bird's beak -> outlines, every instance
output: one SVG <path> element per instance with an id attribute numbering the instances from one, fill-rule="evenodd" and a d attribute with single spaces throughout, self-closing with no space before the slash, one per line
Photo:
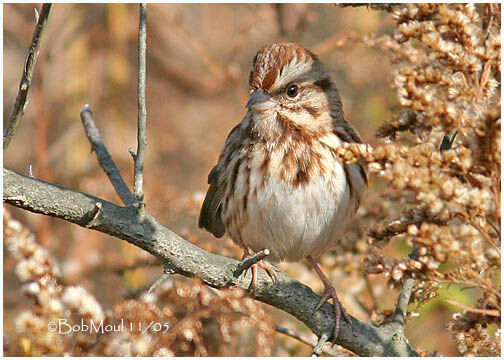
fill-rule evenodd
<path id="1" fill-rule="evenodd" d="M 245 107 L 253 110 L 262 111 L 270 109 L 276 105 L 276 104 L 272 97 L 261 88 L 259 88 L 253 92 L 248 101 Z"/>

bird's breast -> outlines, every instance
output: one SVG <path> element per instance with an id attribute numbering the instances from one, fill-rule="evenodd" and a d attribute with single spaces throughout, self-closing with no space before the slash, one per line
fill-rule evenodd
<path id="1" fill-rule="evenodd" d="M 351 196 L 343 167 L 336 157 L 335 152 L 322 144 L 313 145 L 308 149 L 280 148 L 270 151 L 260 146 L 254 147 L 248 157 L 247 166 L 243 165 L 237 176 L 234 192 L 224 207 L 223 215 L 228 233 L 234 241 L 255 251 L 267 248 L 271 251 L 270 261 L 297 261 L 309 255 L 317 257 L 330 249 L 339 240 L 346 230 L 353 214 Z"/>

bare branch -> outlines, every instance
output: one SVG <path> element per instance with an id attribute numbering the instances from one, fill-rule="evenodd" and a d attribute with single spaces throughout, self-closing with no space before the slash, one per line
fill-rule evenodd
<path id="1" fill-rule="evenodd" d="M 410 298 L 412 289 L 414 284 L 415 279 L 406 279 L 403 283 L 403 287 L 397 301 L 397 303 L 393 319 L 394 323 L 403 328 L 405 321 Z"/>
<path id="2" fill-rule="evenodd" d="M 93 150 L 96 154 L 100 165 L 104 170 L 119 196 L 125 205 L 129 205 L 135 203 L 135 198 L 124 181 L 116 165 L 110 155 L 102 139 L 99 131 L 93 119 L 91 109 L 87 103 L 82 109 L 80 113 L 82 123 L 86 134 Z"/>
<path id="3" fill-rule="evenodd" d="M 250 273 L 246 273 L 236 279 L 233 274 L 240 263 L 236 260 L 210 253 L 190 243 L 160 224 L 147 211 L 142 218 L 138 218 L 136 209 L 129 207 L 122 207 L 101 199 L 40 180 L 20 175 L 4 168 L 4 202 L 29 211 L 55 217 L 123 239 L 145 250 L 162 260 L 164 266 L 186 276 L 196 276 L 208 285 L 217 288 L 233 286 L 248 289 L 251 279 Z M 311 289 L 278 270 L 276 282 L 272 284 L 270 277 L 262 268 L 258 272 L 258 285 L 253 294 L 254 298 L 289 313 L 307 325 L 318 337 L 330 339 L 334 325 L 334 314 L 332 305 L 325 303 L 318 311 L 313 312 L 320 299 Z M 397 326 L 385 325 L 379 328 L 352 318 L 353 330 L 344 322 L 335 342 L 361 356 L 418 356 L 404 338 L 395 336 L 398 332 Z M 101 204 L 97 212 L 97 203 Z"/>
<path id="4" fill-rule="evenodd" d="M 16 100 L 13 111 L 9 119 L 5 124 L 4 128 L 3 143 L 3 148 L 6 149 L 10 142 L 24 113 L 29 101 L 28 100 L 28 95 L 35 66 L 38 58 L 41 39 L 44 32 L 48 17 L 50 12 L 51 4 L 43 4 L 41 12 L 38 16 L 37 22 L 28 53 L 22 75 Z"/>
<path id="5" fill-rule="evenodd" d="M 460 303 L 454 300 L 450 299 L 445 299 L 445 301 L 453 305 L 461 308 L 469 312 L 480 314 L 482 314 L 495 317 L 500 317 L 501 313 L 500 310 L 494 309 L 486 309 L 471 307 Z"/>
<path id="6" fill-rule="evenodd" d="M 269 249 L 265 249 L 258 252 L 252 256 L 242 261 L 237 268 L 234 274 L 237 277 L 241 275 L 244 271 L 248 269 L 253 265 L 257 263 L 269 255 L 270 253 Z"/>
<path id="7" fill-rule="evenodd" d="M 405 321 L 407 313 L 407 310 L 409 303 L 415 279 L 409 278 L 403 281 L 403 287 L 398 298 L 394 315 L 392 324 L 398 327 L 401 331 L 404 330 Z M 418 259 L 418 250 L 415 246 L 413 250 L 409 256 L 411 259 L 416 260 Z"/>
<path id="8" fill-rule="evenodd" d="M 169 277 L 175 273 L 176 273 L 176 269 L 171 268 L 170 266 L 165 263 L 162 275 L 152 284 L 148 290 L 149 293 L 152 292 L 162 284 L 166 281 L 167 281 Z"/>
<path id="9" fill-rule="evenodd" d="M 135 169 L 134 176 L 134 194 L 138 203 L 143 203 L 144 194 L 143 193 L 143 170 L 145 149 L 147 145 L 146 130 L 146 108 L 145 104 L 146 70 L 146 4 L 140 4 L 140 15 L 138 41 L 138 59 L 139 63 L 138 70 L 138 85 L 137 89 L 138 93 L 138 144 L 136 156 L 134 158 Z"/>

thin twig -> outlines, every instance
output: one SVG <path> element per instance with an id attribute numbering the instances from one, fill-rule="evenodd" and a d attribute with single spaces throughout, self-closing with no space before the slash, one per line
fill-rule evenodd
<path id="1" fill-rule="evenodd" d="M 403 287 L 399 295 L 395 311 L 393 318 L 393 322 L 401 326 L 404 326 L 405 321 L 407 313 L 407 309 L 408 307 L 411 294 L 415 279 L 411 279 L 406 279 L 403 283 Z"/>
<path id="2" fill-rule="evenodd" d="M 6 149 L 10 142 L 25 111 L 28 104 L 28 95 L 35 66 L 38 58 L 41 39 L 44 32 L 48 17 L 50 12 L 51 4 L 43 4 L 41 12 L 38 18 L 32 40 L 25 63 L 14 108 L 10 118 L 6 123 L 4 129 L 3 144 L 3 148 Z"/>
<path id="3" fill-rule="evenodd" d="M 468 306 L 457 302 L 451 299 L 445 299 L 445 301 L 453 305 L 461 308 L 469 312 L 475 313 L 482 314 L 494 317 L 499 317 L 502 315 L 501 314 L 500 310 L 494 309 L 477 308 Z"/>
<path id="4" fill-rule="evenodd" d="M 407 313 L 408 306 L 410 301 L 411 294 L 415 280 L 415 279 L 410 278 L 404 280 L 402 289 L 399 295 L 395 311 L 393 318 L 393 324 L 402 328 L 404 328 L 405 321 Z M 410 259 L 416 260 L 418 257 L 418 251 L 416 247 L 414 247 L 413 252 L 409 255 Z"/>
<path id="5" fill-rule="evenodd" d="M 480 278 L 474 281 L 466 280 L 462 280 L 444 279 L 438 275 L 434 280 L 440 283 L 444 283 L 448 284 L 448 286 L 453 284 L 465 286 L 460 290 L 473 288 L 480 289 L 486 291 L 495 296 L 500 296 L 500 292 L 497 291 L 490 286 L 488 286 L 488 279 L 484 279 Z M 486 280 L 487 284 L 486 284 L 481 280 Z"/>
<path id="6" fill-rule="evenodd" d="M 476 229 L 477 229 L 483 238 L 487 240 L 490 245 L 496 250 L 500 258 L 501 256 L 501 252 L 499 247 L 493 240 L 486 230 L 476 221 L 472 218 L 467 217 L 467 219 L 469 223 L 470 224 Z"/>
<path id="7" fill-rule="evenodd" d="M 313 341 L 302 336 L 294 332 L 293 330 L 274 324 L 274 331 L 284 334 L 297 340 L 313 348 L 317 345 L 317 341 Z M 334 350 L 329 344 L 323 347 L 322 352 L 330 356 L 336 357 L 343 356 L 343 353 L 337 350 Z"/>
<path id="8" fill-rule="evenodd" d="M 378 308 L 377 306 L 378 302 L 376 298 L 375 294 L 372 288 L 368 274 L 364 273 L 364 277 L 366 286 L 366 288 L 371 298 L 373 304 L 371 309 L 371 313 Z"/>
<path id="9" fill-rule="evenodd" d="M 137 88 L 138 96 L 138 144 L 136 156 L 134 158 L 135 171 L 134 174 L 134 194 L 138 203 L 143 203 L 144 194 L 143 191 L 143 170 L 145 149 L 147 144 L 146 131 L 146 106 L 145 106 L 146 70 L 146 4 L 140 4 L 139 32 L 138 35 L 138 84 Z"/>
<path id="10" fill-rule="evenodd" d="M 93 150 L 96 154 L 100 165 L 104 170 L 119 196 L 125 205 L 129 205 L 135 203 L 135 198 L 130 191 L 128 187 L 125 183 L 116 165 L 110 155 L 102 139 L 99 131 L 93 119 L 91 110 L 88 104 L 85 104 L 80 113 L 82 123 L 86 134 Z"/>
<path id="11" fill-rule="evenodd" d="M 501 237 L 501 232 L 500 230 L 493 222 L 488 219 L 487 222 L 492 227 L 496 234 L 498 239 L 502 238 Z"/>
<path id="12" fill-rule="evenodd" d="M 171 277 L 172 273 L 167 272 L 163 272 L 161 276 L 149 287 L 148 292 L 149 293 L 153 292 L 156 289 L 162 284 L 168 280 Z"/>
<path id="13" fill-rule="evenodd" d="M 269 255 L 270 253 L 269 249 L 265 249 L 256 253 L 252 256 L 243 260 L 238 266 L 234 273 L 234 277 L 239 277 L 244 271 L 248 269 L 253 265 L 257 263 Z"/>

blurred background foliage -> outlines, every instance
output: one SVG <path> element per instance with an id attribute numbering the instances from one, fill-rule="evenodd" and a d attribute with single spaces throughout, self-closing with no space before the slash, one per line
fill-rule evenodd
<path id="1" fill-rule="evenodd" d="M 149 4 L 147 22 L 147 128 L 148 144 L 145 163 L 145 201 L 149 212 L 161 223 L 202 248 L 239 259 L 242 251 L 227 238 L 217 239 L 197 228 L 197 217 L 207 186 L 207 174 L 216 161 L 227 134 L 245 114 L 244 106 L 248 96 L 248 73 L 254 55 L 262 45 L 279 41 L 299 42 L 316 53 L 327 66 L 341 94 L 347 120 L 355 125 L 365 142 L 376 145 L 384 142 L 374 136 L 378 127 L 390 118 L 399 105 L 391 84 L 393 76 L 390 54 L 370 44 L 374 37 L 392 33 L 395 25 L 390 13 L 364 8 L 341 8 L 330 4 Z M 133 4 L 55 4 L 51 11 L 32 85 L 29 105 L 16 134 L 4 155 L 4 166 L 27 175 L 31 166 L 35 177 L 119 203 L 119 199 L 92 153 L 80 122 L 79 111 L 85 103 L 90 105 L 105 143 L 127 182 L 132 185 L 133 163 L 127 148 L 136 148 L 137 103 L 136 99 L 138 6 Z M 105 309 L 111 309 L 120 299 L 135 298 L 160 275 L 161 269 L 152 256 L 120 240 L 55 219 L 10 208 L 14 216 L 35 233 L 38 242 L 52 253 L 61 267 L 61 282 L 66 285 L 81 284 L 92 293 Z M 379 317 L 384 310 L 393 308 L 398 292 L 388 288 L 384 275 L 364 275 L 361 262 L 369 247 L 366 234 L 369 225 L 360 220 L 348 236 L 349 248 L 342 247 L 323 258 L 323 265 L 339 292 L 341 300 L 352 315 L 364 321 Z M 455 309 L 443 299 L 448 297 L 466 305 L 474 304 L 476 292 L 446 285 L 439 293 L 439 297 L 417 310 L 412 304 L 411 310 L 421 314 L 407 322 L 406 335 L 415 348 L 450 356 L 459 354 L 445 326 Z M 35 23 L 33 4 L 4 4 L 4 99 L 4 119 L 11 114 L 24 61 Z M 20 284 L 13 272 L 16 261 L 4 252 L 4 355 L 21 355 L 25 349 L 19 343 L 14 321 L 21 311 L 32 306 L 32 300 L 22 297 L 19 291 Z M 275 334 L 271 354 L 275 356 L 309 356 L 312 348 L 284 335 Z M 260 304 L 273 323 L 292 329 L 308 338 L 315 338 L 304 325 L 279 310 Z M 320 293 L 323 285 L 305 263 L 279 265 L 282 269 Z M 404 241 L 394 240 L 381 252 L 393 258 L 404 258 L 412 250 Z M 190 286 L 194 281 L 174 275 L 166 290 Z M 255 355 L 255 345 L 245 342 L 236 354 Z M 371 177 L 369 194 L 384 188 L 382 181 Z M 370 207 L 376 199 L 371 195 L 365 197 L 363 207 Z M 233 330 L 245 337 L 249 327 Z M 227 354 L 216 349 L 214 355 Z M 407 134 L 401 141 L 409 143 Z M 379 218 L 380 207 L 374 215 Z"/>

